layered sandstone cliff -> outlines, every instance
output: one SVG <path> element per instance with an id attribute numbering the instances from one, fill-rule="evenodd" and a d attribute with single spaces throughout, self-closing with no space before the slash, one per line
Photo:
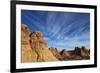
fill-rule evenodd
<path id="1" fill-rule="evenodd" d="M 28 31 L 28 27 L 26 25 L 22 24 L 21 29 L 21 61 L 22 63 L 27 62 L 37 62 L 37 58 L 36 60 L 37 55 L 36 52 L 31 49 L 30 42 L 29 43 L 30 37 L 29 36 L 30 32 Z"/>
<path id="2" fill-rule="evenodd" d="M 29 62 L 39 62 L 54 61 L 58 61 L 58 60 L 52 53 L 48 48 L 46 41 L 43 39 L 43 33 L 41 32 L 30 32 L 28 31 L 28 27 L 26 25 L 22 24 L 21 29 L 21 61 L 22 63 Z"/>
<path id="3" fill-rule="evenodd" d="M 43 33 L 41 32 L 32 32 L 30 35 L 30 41 L 31 49 L 36 52 L 37 56 L 37 62 L 41 62 L 50 61 L 57 61 L 57 58 L 55 56 L 54 57 L 52 53 L 48 48 L 46 41 L 44 41 L 43 37 Z"/>

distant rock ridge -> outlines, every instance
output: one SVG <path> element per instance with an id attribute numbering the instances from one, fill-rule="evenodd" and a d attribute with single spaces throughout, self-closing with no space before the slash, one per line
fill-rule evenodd
<path id="1" fill-rule="evenodd" d="M 90 49 L 86 49 L 83 45 L 81 48 L 77 47 L 75 47 L 75 49 L 67 52 L 71 53 L 70 54 L 70 57 L 69 55 L 68 60 L 81 60 L 90 59 Z"/>
<path id="2" fill-rule="evenodd" d="M 70 60 L 83 60 L 90 59 L 90 49 L 86 49 L 84 46 L 80 48 L 79 47 L 75 47 L 75 49 L 70 51 L 69 51 L 65 49 L 64 49 L 60 51 L 59 52 L 57 48 L 49 48 L 51 52 L 52 52 L 54 56 L 60 60 L 67 60 L 65 61 Z"/>
<path id="3" fill-rule="evenodd" d="M 59 49 L 51 47 L 52 48 L 48 48 L 47 42 L 44 40 L 44 37 L 42 32 L 29 32 L 27 25 L 23 24 L 21 26 L 21 61 L 22 63 L 33 62 L 43 62 L 54 61 L 58 61 L 67 60 L 65 61 L 70 60 L 77 60 L 90 59 L 90 49 L 86 49 L 83 45 L 81 48 L 77 47 L 74 48 L 76 49 L 69 51 L 65 49 L 64 49 L 60 51 Z"/>

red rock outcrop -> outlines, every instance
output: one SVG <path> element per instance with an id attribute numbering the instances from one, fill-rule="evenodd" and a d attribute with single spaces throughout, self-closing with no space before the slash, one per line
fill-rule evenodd
<path id="1" fill-rule="evenodd" d="M 80 47 L 82 48 L 76 47 L 75 46 L 75 50 L 69 51 L 71 54 L 70 58 L 68 59 L 73 60 L 79 60 L 86 59 L 90 59 L 90 50 L 85 48 L 86 47 Z"/>
<path id="2" fill-rule="evenodd" d="M 70 57 L 70 53 L 64 49 L 60 52 L 60 53 L 63 59 L 66 59 Z"/>
<path id="3" fill-rule="evenodd" d="M 57 59 L 62 60 L 63 60 L 63 58 L 60 53 L 60 50 L 59 52 L 57 48 L 49 48 L 49 49 Z"/>

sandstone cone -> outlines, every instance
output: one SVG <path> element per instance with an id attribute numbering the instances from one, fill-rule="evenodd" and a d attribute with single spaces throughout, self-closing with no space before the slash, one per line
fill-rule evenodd
<path id="1" fill-rule="evenodd" d="M 60 53 L 57 48 L 49 48 L 49 49 L 57 59 L 62 60 L 63 60 L 63 59 Z"/>

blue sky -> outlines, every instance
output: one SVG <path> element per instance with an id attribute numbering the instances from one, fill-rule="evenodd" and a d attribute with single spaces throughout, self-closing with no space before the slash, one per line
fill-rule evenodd
<path id="1" fill-rule="evenodd" d="M 74 49 L 74 47 L 79 46 L 77 47 L 85 46 L 86 48 L 90 48 L 90 14 L 88 13 L 84 13 L 68 12 L 62 12 L 46 11 L 42 11 L 26 10 L 21 10 L 21 24 L 26 24 L 28 27 L 30 32 L 37 31 L 43 32 L 44 36 L 44 38 L 47 42 L 48 43 L 48 47 L 54 47 L 59 49 L 63 49 L 70 50 Z"/>

